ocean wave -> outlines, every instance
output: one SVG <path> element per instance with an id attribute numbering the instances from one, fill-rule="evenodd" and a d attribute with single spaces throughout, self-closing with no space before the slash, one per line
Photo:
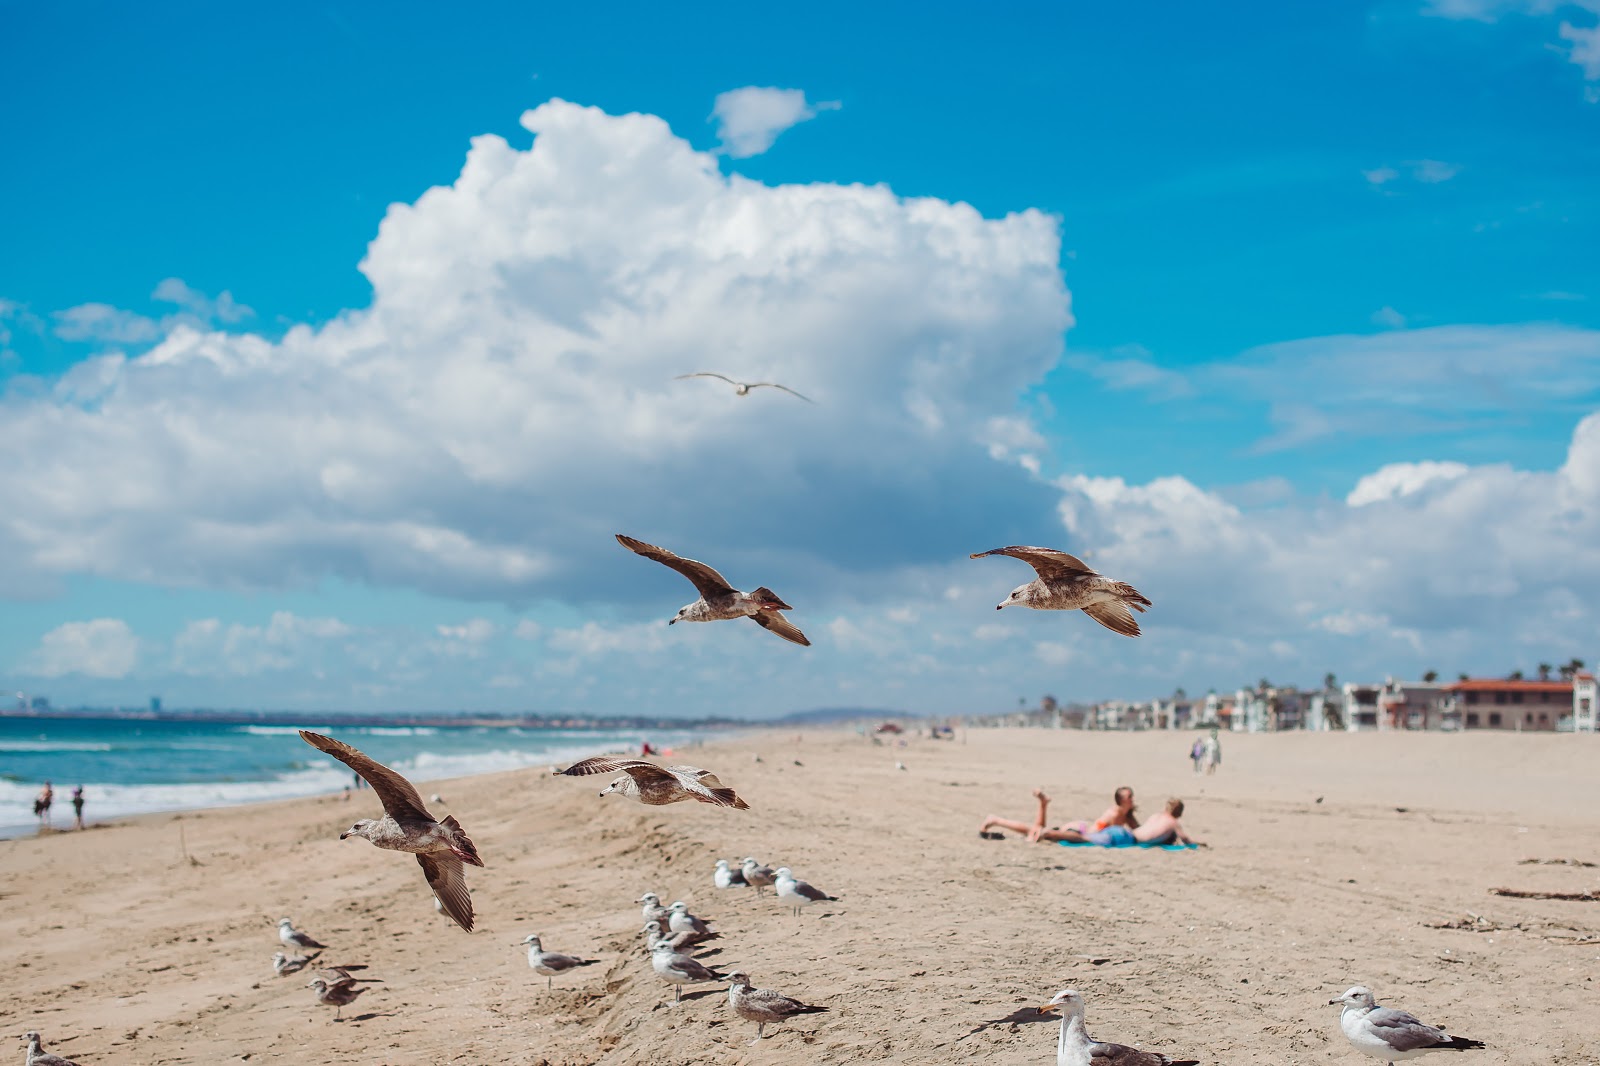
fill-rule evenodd
<path id="1" fill-rule="evenodd" d="M 289 726 L 276 726 L 246 725 L 239 727 L 239 731 L 249 735 L 262 736 L 298 736 L 299 732 L 303 729 L 321 733 L 326 733 L 334 727 L 323 725 Z"/>
<path id="2" fill-rule="evenodd" d="M 0 740 L 0 752 L 36 752 L 41 753 L 64 752 L 108 752 L 112 750 L 112 744 L 106 743 L 42 740 L 38 741 L 16 740 Z"/>
<path id="3" fill-rule="evenodd" d="M 374 736 L 430 736 L 439 734 L 439 729 L 432 727 L 359 727 L 352 731 L 359 733 Z"/>

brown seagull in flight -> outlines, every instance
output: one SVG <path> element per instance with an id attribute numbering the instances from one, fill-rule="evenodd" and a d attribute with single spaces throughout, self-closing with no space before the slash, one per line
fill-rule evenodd
<path id="1" fill-rule="evenodd" d="M 778 612 L 792 609 L 769 589 L 762 587 L 748 593 L 735 590 L 720 573 L 706 564 L 679 556 L 670 551 L 618 533 L 615 538 L 621 545 L 637 554 L 663 564 L 680 573 L 693 583 L 700 595 L 698 600 L 680 609 L 669 625 L 679 622 L 705 622 L 747 617 L 774 634 L 799 645 L 810 646 L 810 640 Z"/>
<path id="2" fill-rule="evenodd" d="M 996 609 L 1019 606 L 1042 610 L 1081 610 L 1099 623 L 1124 636 L 1137 637 L 1141 631 L 1129 608 L 1142 612 L 1153 603 L 1130 585 L 1103 577 L 1077 557 L 1059 550 L 1039 547 L 1009 546 L 970 555 L 974 559 L 994 555 L 1007 555 L 1028 563 L 1039 574 L 1035 580 L 1016 589 Z"/>

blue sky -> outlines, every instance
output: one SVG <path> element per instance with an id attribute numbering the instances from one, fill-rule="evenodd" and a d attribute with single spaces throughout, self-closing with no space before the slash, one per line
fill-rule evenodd
<path id="1" fill-rule="evenodd" d="M 0 5 L 0 129 L 7 222 L 0 258 L 1 477 L 0 684 L 71 702 L 165 698 L 169 705 L 650 708 L 758 712 L 845 702 L 970 710 L 1042 691 L 1085 699 L 1337 673 L 1499 670 L 1572 655 L 1592 659 L 1597 572 L 1584 420 L 1600 406 L 1600 69 L 1599 4 L 1442 0 L 1405 4 L 1145 6 L 812 6 L 801 16 L 728 6 L 687 21 L 658 6 L 586 12 L 487 6 L 460 20 L 423 7 L 288 6 L 267 14 L 171 4 L 158 17 L 112 5 Z M 688 554 L 762 571 L 821 637 L 803 660 L 751 633 L 659 631 L 689 588 L 606 543 L 617 522 Z M 1158 601 L 1140 642 L 1118 642 L 1079 617 L 993 615 L 1022 573 L 963 555 L 1014 539 L 1082 549 Z M 683 390 L 641 385 L 718 358 L 726 369 L 781 373 L 820 392 L 818 410 L 684 405 Z M 737 419 L 652 454 L 662 419 Z M 763 266 L 713 287 L 677 265 L 721 278 L 720 239 Z M 500 137 L 482 156 L 489 192 L 461 178 L 474 137 Z M 703 499 L 674 479 L 700 477 L 729 489 Z M 1360 558 L 1361 577 L 1342 575 L 1330 552 Z M 413 400 L 443 387 L 452 400 L 422 411 Z M 658 115 L 671 133 L 608 117 Z M 500 321 L 469 310 L 491 288 Z M 482 360 L 441 376 L 463 349 Z"/>

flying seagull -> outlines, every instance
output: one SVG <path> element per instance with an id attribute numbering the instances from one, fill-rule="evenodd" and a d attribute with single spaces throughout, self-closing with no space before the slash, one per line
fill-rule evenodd
<path id="1" fill-rule="evenodd" d="M 418 792 L 406 778 L 341 741 L 301 729 L 300 735 L 306 742 L 346 764 L 367 782 L 386 810 L 383 818 L 358 820 L 340 836 L 341 840 L 351 836 L 363 837 L 379 848 L 414 853 L 436 898 L 447 913 L 465 932 L 473 928 L 473 906 L 463 873 L 463 863 L 484 866 L 472 842 L 454 815 L 437 822 L 427 810 Z"/>
<path id="2" fill-rule="evenodd" d="M 278 929 L 281 942 L 287 947 L 303 949 L 324 949 L 326 946 L 303 932 L 295 929 L 290 918 L 285 917 L 280 919 L 278 923 Z"/>
<path id="3" fill-rule="evenodd" d="M 808 1005 L 772 990 L 753 987 L 749 977 L 740 971 L 728 975 L 730 1006 L 739 1017 L 757 1024 L 757 1035 L 750 1043 L 751 1047 L 760 1041 L 765 1024 L 775 1024 L 797 1015 L 826 1012 L 828 1007 Z"/>
<path id="4" fill-rule="evenodd" d="M 733 385 L 737 396 L 747 396 L 753 388 L 772 387 L 786 392 L 808 403 L 816 402 L 790 388 L 781 384 L 769 382 L 743 383 L 716 372 L 695 372 L 687 374 L 677 375 L 674 380 L 681 380 L 700 377 L 715 378 Z"/>
<path id="5" fill-rule="evenodd" d="M 670 551 L 618 533 L 615 537 L 621 545 L 637 554 L 668 566 L 690 580 L 700 594 L 700 599 L 680 609 L 669 625 L 679 622 L 706 622 L 748 617 L 774 634 L 799 645 L 809 646 L 810 642 L 800 630 L 785 619 L 779 612 L 793 609 L 765 586 L 748 593 L 735 590 L 720 573 L 706 564 L 679 556 Z"/>
<path id="6" fill-rule="evenodd" d="M 664 805 L 692 799 L 705 803 L 746 810 L 750 806 L 730 788 L 724 786 L 713 772 L 690 766 L 661 766 L 640 760 L 602 756 L 596 756 L 579 762 L 556 773 L 567 776 L 582 776 L 620 771 L 628 775 L 614 780 L 600 792 L 601 796 L 612 793 L 635 797 L 645 805 Z"/>
<path id="7" fill-rule="evenodd" d="M 1097 1041 L 1087 1034 L 1084 1024 L 1085 1005 L 1082 996 L 1075 990 L 1065 988 L 1038 1009 L 1041 1013 L 1059 1009 L 1062 1016 L 1056 1061 L 1058 1066 L 1199 1066 L 1198 1060 L 1174 1060 L 1163 1054 L 1142 1051 L 1128 1046 Z"/>
<path id="8" fill-rule="evenodd" d="M 1042 610 L 1081 610 L 1102 625 L 1124 636 L 1138 637 L 1140 629 L 1129 608 L 1142 612 L 1153 603 L 1130 585 L 1104 578 L 1077 557 L 1055 549 L 1023 546 L 1008 546 L 970 555 L 974 559 L 995 555 L 1007 555 L 1028 563 L 1039 574 L 1035 580 L 1016 589 L 996 609 L 1019 606 Z"/>
<path id="9" fill-rule="evenodd" d="M 1425 1024 L 1409 1013 L 1378 1006 L 1369 988 L 1358 985 L 1350 988 L 1339 998 L 1328 1001 L 1330 1005 L 1342 1005 L 1340 1028 L 1353 1047 L 1366 1054 L 1389 1063 L 1412 1058 L 1432 1051 L 1481 1049 L 1485 1046 L 1481 1041 L 1451 1036 L 1443 1029 Z"/>
<path id="10" fill-rule="evenodd" d="M 79 1066 L 74 1061 L 46 1052 L 42 1049 L 41 1036 L 37 1031 L 30 1031 L 25 1034 L 25 1038 L 28 1042 L 28 1048 L 26 1060 L 26 1066 Z"/>
<path id="11" fill-rule="evenodd" d="M 597 963 L 599 960 L 579 958 L 556 952 L 547 952 L 542 949 L 541 939 L 536 935 L 528 935 L 522 943 L 527 945 L 528 965 L 538 973 L 547 976 L 547 990 L 553 989 L 553 976 L 564 973 L 572 969 Z"/>

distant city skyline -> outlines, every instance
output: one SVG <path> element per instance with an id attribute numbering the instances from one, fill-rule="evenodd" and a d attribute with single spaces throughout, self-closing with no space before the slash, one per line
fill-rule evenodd
<path id="1" fill-rule="evenodd" d="M 669 8 L 546 11 L 499 4 L 422 28 L 359 5 L 200 11 L 176 25 L 106 6 L 86 34 L 74 8 L 17 9 L 0 46 L 5 133 L 28 161 L 0 172 L 0 196 L 13 205 L 0 267 L 0 688 L 91 706 L 159 693 L 167 705 L 382 710 L 635 707 L 659 715 L 757 717 L 860 702 L 965 714 L 1045 691 L 1083 703 L 1251 677 L 1496 672 L 1600 651 L 1600 139 L 1600 15 L 1592 5 L 1470 0 L 1233 7 L 1229 10 L 1030 4 L 999 10 L 839 6 L 686 22 Z M 993 610 L 1027 568 L 966 555 L 1018 542 L 1070 549 L 1152 599 L 1139 639 L 1117 637 L 1080 615 Z M 789 646 L 749 624 L 665 625 L 693 591 L 679 576 L 617 548 L 620 531 L 776 590 L 814 646 Z M 695 370 L 783 383 L 816 402 L 677 379 Z"/>

